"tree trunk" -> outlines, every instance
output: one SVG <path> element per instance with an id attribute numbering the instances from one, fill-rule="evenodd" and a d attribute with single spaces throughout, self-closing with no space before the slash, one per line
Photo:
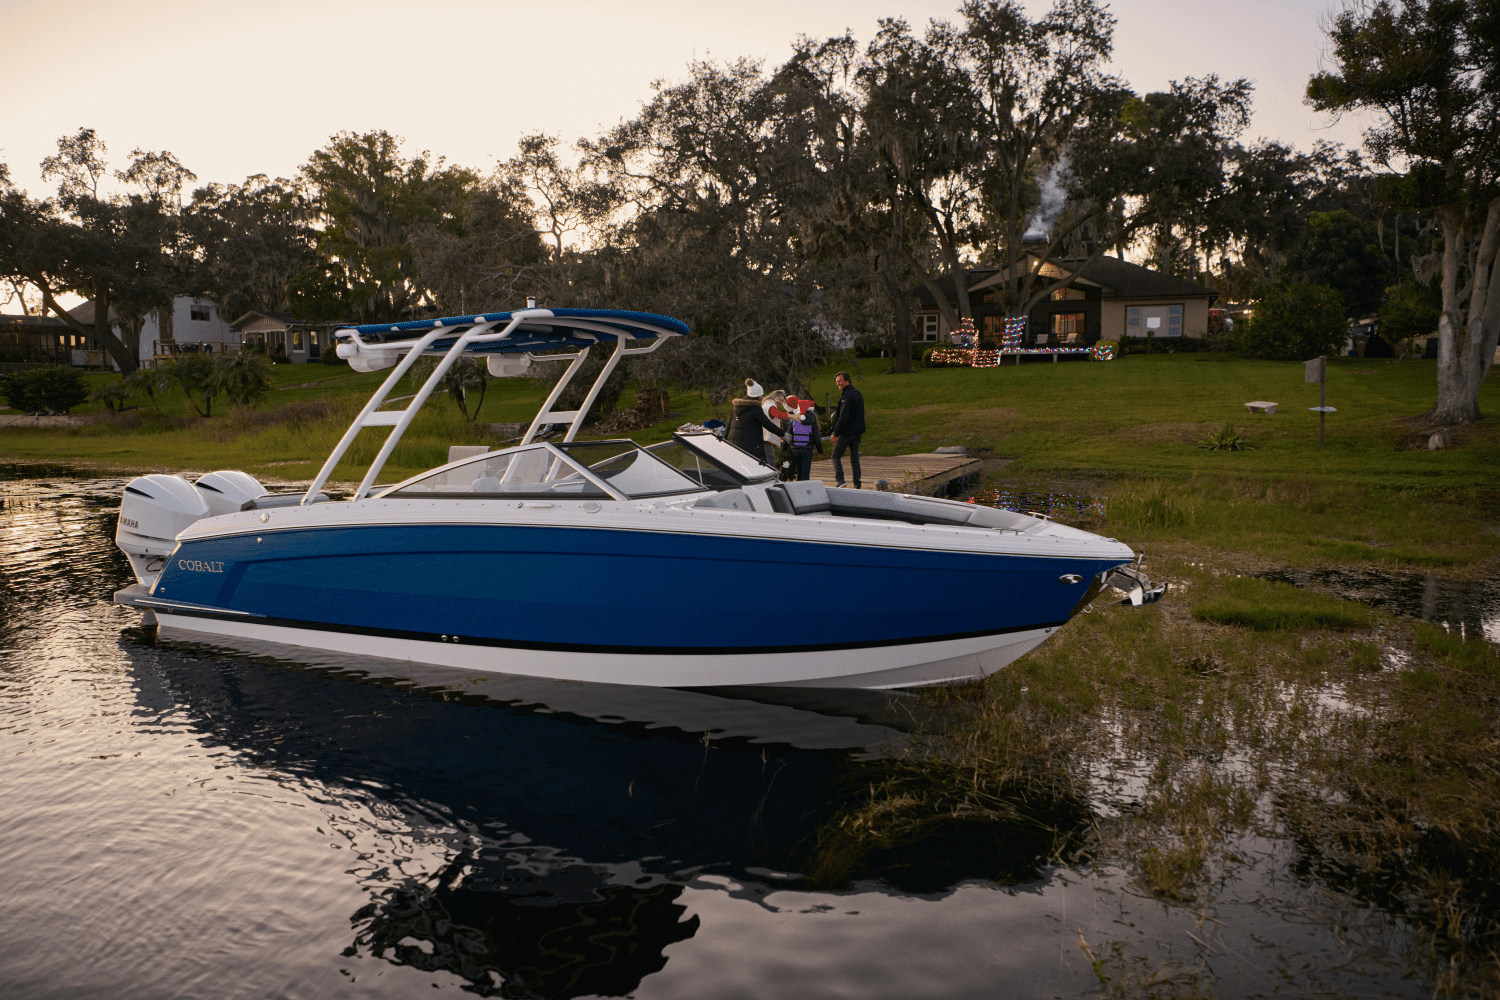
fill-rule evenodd
<path id="1" fill-rule="evenodd" d="M 1442 210 L 1440 217 L 1444 239 L 1441 264 L 1442 311 L 1439 322 L 1438 394 L 1435 406 L 1422 416 L 1433 427 L 1471 423 L 1481 418 L 1478 402 L 1479 389 L 1490 368 L 1500 331 L 1500 298 L 1497 294 L 1497 249 L 1500 245 L 1500 197 L 1491 202 L 1479 245 L 1472 258 L 1471 290 L 1467 311 L 1461 302 L 1460 275 L 1466 235 L 1454 209 Z"/>
<path id="2" fill-rule="evenodd" d="M 86 327 L 60 306 L 46 285 L 33 281 L 41 291 L 46 308 L 70 327 L 75 332 L 86 337 L 92 335 L 100 345 L 120 367 L 123 374 L 130 374 L 138 368 L 138 354 L 132 354 L 119 339 L 115 337 L 108 323 L 108 292 L 106 287 L 103 291 L 104 306 L 101 312 L 99 296 L 95 301 L 95 323 L 93 328 Z M 102 331 L 100 317 L 104 317 Z"/>
<path id="3" fill-rule="evenodd" d="M 912 332 L 911 315 L 911 294 L 908 288 L 890 275 L 882 275 L 888 296 L 892 304 L 894 312 L 894 345 L 891 369 L 892 373 L 912 373 L 914 369 L 911 362 L 910 349 Z"/>

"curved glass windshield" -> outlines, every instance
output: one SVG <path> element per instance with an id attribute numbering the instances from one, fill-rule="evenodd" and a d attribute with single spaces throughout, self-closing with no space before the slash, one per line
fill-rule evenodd
<path id="1" fill-rule="evenodd" d="M 704 489 L 702 485 L 630 441 L 601 441 L 597 442 L 572 442 L 556 446 L 613 488 L 633 499 L 699 492 Z"/>
<path id="2" fill-rule="evenodd" d="M 688 475 L 715 489 L 732 489 L 745 484 L 768 482 L 776 476 L 777 470 L 761 461 L 759 457 L 751 454 L 709 432 L 675 433 L 671 442 L 651 447 L 652 453 L 680 469 Z"/>
<path id="3" fill-rule="evenodd" d="M 612 490 L 633 499 L 702 491 L 702 486 L 649 455 L 632 442 L 586 442 L 555 445 L 562 454 L 543 444 L 521 450 L 482 455 L 461 464 L 433 472 L 380 495 L 393 498 L 430 498 L 434 496 L 485 499 L 614 499 L 589 477 L 608 482 Z"/>
<path id="4" fill-rule="evenodd" d="M 395 488 L 382 496 L 397 497 L 430 497 L 434 495 L 489 499 L 583 498 L 612 499 L 609 493 L 586 478 L 577 466 L 541 445 L 514 452 L 485 454 L 460 465 L 444 469 Z"/>

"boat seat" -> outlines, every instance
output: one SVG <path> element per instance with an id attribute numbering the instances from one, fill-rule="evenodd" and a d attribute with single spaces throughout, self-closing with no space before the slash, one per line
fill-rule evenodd
<path id="1" fill-rule="evenodd" d="M 827 491 L 832 512 L 837 515 L 902 521 L 913 524 L 927 524 L 1020 530 L 1037 525 L 1034 518 L 1008 511 L 955 501 L 892 493 L 835 487 Z"/>
<path id="2" fill-rule="evenodd" d="M 765 490 L 777 510 L 781 510 L 780 498 L 785 500 L 787 514 L 826 514 L 833 507 L 828 501 L 828 487 L 822 485 L 822 480 L 806 480 L 801 483 L 780 483 Z"/>
<path id="3" fill-rule="evenodd" d="M 835 487 L 827 491 L 831 510 L 836 515 L 900 521 L 913 524 L 934 524 L 960 526 L 968 523 L 971 510 L 968 505 L 957 504 L 894 493 Z"/>

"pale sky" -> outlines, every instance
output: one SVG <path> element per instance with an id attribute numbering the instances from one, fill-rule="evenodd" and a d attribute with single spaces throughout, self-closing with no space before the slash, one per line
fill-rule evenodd
<path id="1" fill-rule="evenodd" d="M 514 153 L 518 136 L 533 131 L 559 132 L 568 144 L 632 116 L 649 96 L 653 79 L 679 80 L 693 58 L 763 57 L 769 66 L 784 60 L 797 34 L 824 37 L 852 29 L 862 44 L 872 38 L 879 17 L 899 16 L 916 26 L 953 15 L 959 0 L 755 0 L 748 2 L 645 0 L 629 3 L 588 0 L 255 0 L 249 4 L 174 0 L 0 0 L 0 36 L 5 39 L 0 88 L 0 162 L 9 162 L 15 182 L 36 197 L 54 193 L 38 171 L 60 136 L 93 126 L 108 145 L 111 169 L 123 168 L 133 147 L 170 150 L 204 182 L 236 182 L 255 172 L 287 177 L 335 132 L 385 129 L 408 140 L 407 151 L 426 149 L 483 172 Z M 1161 89 L 1171 79 L 1215 73 L 1224 79 L 1248 76 L 1256 84 L 1254 121 L 1247 137 L 1267 136 L 1308 149 L 1318 137 L 1358 143 L 1358 122 L 1331 122 L 1301 104 L 1302 89 L 1325 51 L 1321 25 L 1334 0 L 1117 0 L 1110 6 L 1117 19 L 1115 69 L 1139 91 Z"/>

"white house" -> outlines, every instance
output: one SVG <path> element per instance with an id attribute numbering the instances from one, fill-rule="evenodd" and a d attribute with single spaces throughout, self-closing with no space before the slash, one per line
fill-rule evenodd
<path id="1" fill-rule="evenodd" d="M 188 296 L 179 296 L 174 299 L 171 309 L 159 309 L 147 315 L 142 328 L 139 349 L 140 367 L 153 367 L 160 362 L 186 353 L 234 353 L 242 348 L 241 336 L 222 316 L 217 305 L 210 299 Z M 81 322 L 91 327 L 95 320 L 94 301 L 88 300 L 68 312 Z M 78 365 L 90 363 L 89 352 L 74 350 L 73 364 Z M 115 335 L 120 336 L 119 324 L 113 324 Z M 106 355 L 102 361 L 112 364 Z"/>

